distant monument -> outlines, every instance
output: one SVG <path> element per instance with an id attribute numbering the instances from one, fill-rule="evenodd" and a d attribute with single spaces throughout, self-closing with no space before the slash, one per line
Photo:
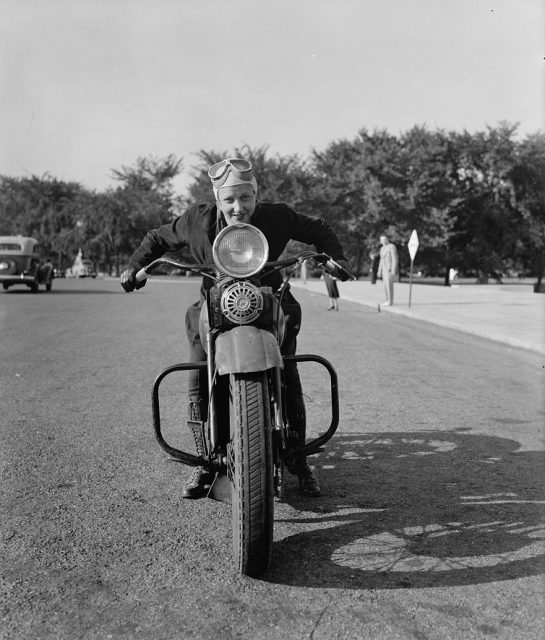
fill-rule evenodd
<path id="1" fill-rule="evenodd" d="M 71 267 L 66 272 L 66 276 L 76 278 L 76 277 L 81 278 L 89 277 L 96 278 L 96 272 L 93 264 L 91 260 L 83 258 L 83 254 L 81 248 L 80 248 Z"/>
<path id="2" fill-rule="evenodd" d="M 81 249 L 80 247 L 77 254 L 73 264 L 71 268 L 73 273 L 77 274 L 80 273 L 83 269 L 83 254 Z"/>

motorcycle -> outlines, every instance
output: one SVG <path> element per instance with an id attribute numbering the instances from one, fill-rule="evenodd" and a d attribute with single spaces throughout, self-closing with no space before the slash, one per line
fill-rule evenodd
<path id="1" fill-rule="evenodd" d="M 286 329 L 286 321 L 282 308 L 282 299 L 289 287 L 289 279 L 305 260 L 312 259 L 330 274 L 354 278 L 327 255 L 308 251 L 283 261 L 268 262 L 268 243 L 263 233 L 253 225 L 238 223 L 226 227 L 217 236 L 213 244 L 213 264 L 185 264 L 161 257 L 137 272 L 136 279 L 140 283 L 160 264 L 200 274 L 214 280 L 200 311 L 199 332 L 207 357 L 206 361 L 181 363 L 169 366 L 156 377 L 152 392 L 153 424 L 157 442 L 173 458 L 191 466 L 202 466 L 213 478 L 208 497 L 232 503 L 232 543 L 234 560 L 239 573 L 256 578 L 268 569 L 271 563 L 274 517 L 274 500 L 282 498 L 285 467 L 289 467 L 298 456 L 308 456 L 323 451 L 323 445 L 332 438 L 338 426 L 339 410 L 337 375 L 331 363 L 318 355 L 282 355 L 281 349 Z M 208 402 L 207 419 L 200 424 L 205 445 L 203 457 L 176 448 L 167 443 L 161 431 L 160 384 L 171 373 L 192 369 L 206 370 L 208 385 Z M 283 373 L 285 363 L 315 362 L 326 369 L 330 383 L 331 422 L 326 432 L 303 445 L 294 442 L 286 410 L 286 386 Z M 262 284 L 262 279 L 276 271 L 284 271 L 283 283 L 277 291 Z"/>

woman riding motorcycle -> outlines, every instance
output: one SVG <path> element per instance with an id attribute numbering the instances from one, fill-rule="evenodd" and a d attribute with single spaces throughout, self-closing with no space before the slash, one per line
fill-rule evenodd
<path id="1" fill-rule="evenodd" d="M 135 275 L 140 269 L 166 253 L 187 247 L 198 264 L 213 263 L 212 245 L 216 236 L 227 224 L 248 223 L 261 230 L 269 243 L 269 260 L 277 261 L 290 239 L 316 246 L 316 250 L 327 254 L 350 272 L 350 266 L 335 234 L 324 220 L 298 213 L 284 203 L 269 203 L 257 201 L 257 182 L 250 162 L 240 158 L 228 158 L 211 166 L 208 171 L 216 203 L 193 205 L 171 223 L 149 231 L 130 259 L 127 268 L 120 276 L 121 286 L 128 292 L 141 288 L 146 282 L 137 283 Z M 300 379 L 296 364 L 292 362 L 284 367 L 287 390 L 287 415 L 293 434 L 295 446 L 303 446 L 306 434 L 306 415 Z M 193 434 L 198 455 L 203 455 L 204 449 L 201 426 L 206 417 L 208 394 L 206 372 L 192 369 L 189 374 L 189 426 Z M 186 331 L 191 351 L 190 358 L 193 363 L 207 359 L 199 334 L 199 315 L 207 290 L 214 282 L 209 278 L 203 278 L 199 301 L 190 306 L 186 314 Z M 296 339 L 301 323 L 301 308 L 289 290 L 283 297 L 282 307 L 287 319 L 286 335 L 282 347 L 282 354 L 295 354 Z M 290 470 L 298 476 L 300 492 L 312 496 L 319 496 L 321 491 L 305 458 L 298 458 Z M 196 466 L 181 495 L 186 498 L 198 498 L 204 496 L 211 479 L 203 468 Z M 281 274 L 276 272 L 263 279 L 262 284 L 277 290 L 282 283 Z"/>

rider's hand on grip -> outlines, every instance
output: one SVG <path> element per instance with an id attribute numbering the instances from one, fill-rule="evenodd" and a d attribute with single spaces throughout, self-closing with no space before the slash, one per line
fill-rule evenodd
<path id="1" fill-rule="evenodd" d="M 349 261 L 345 260 L 338 260 L 337 262 L 342 269 L 338 277 L 341 281 L 354 280 L 356 279 L 354 275 Z"/>
<path id="2" fill-rule="evenodd" d="M 341 281 L 354 280 L 356 279 L 352 272 L 351 266 L 348 260 L 336 260 L 329 259 L 325 265 L 328 272 L 335 277 L 340 279 Z"/>
<path id="3" fill-rule="evenodd" d="M 126 292 L 132 292 L 133 290 L 142 288 L 146 284 L 146 280 L 138 281 L 136 279 L 136 275 L 138 270 L 133 268 L 129 268 L 121 273 L 120 280 L 121 285 Z"/>

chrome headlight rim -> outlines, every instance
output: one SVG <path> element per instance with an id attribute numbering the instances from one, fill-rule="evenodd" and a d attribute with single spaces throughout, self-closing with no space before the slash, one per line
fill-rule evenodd
<path id="1" fill-rule="evenodd" d="M 223 228 L 215 239 L 212 247 L 213 259 L 220 272 L 234 278 L 248 278 L 260 272 L 267 262 L 269 250 L 268 242 L 262 231 L 253 225 L 245 223 L 236 223 Z M 221 255 L 221 245 L 227 235 L 238 229 L 239 230 L 246 230 L 260 240 L 262 247 L 263 255 L 256 267 L 245 271 L 235 270 L 226 265 Z"/>

